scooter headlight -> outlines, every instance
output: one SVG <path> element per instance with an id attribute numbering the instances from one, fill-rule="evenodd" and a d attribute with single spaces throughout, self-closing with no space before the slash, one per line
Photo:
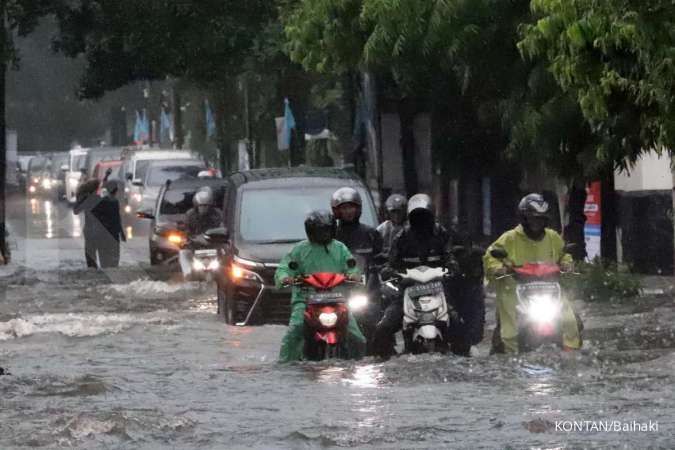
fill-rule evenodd
<path id="1" fill-rule="evenodd" d="M 558 318 L 560 306 L 552 297 L 544 295 L 536 296 L 531 297 L 527 310 L 527 314 L 530 320 L 537 323 L 549 323 Z"/>
<path id="2" fill-rule="evenodd" d="M 133 194 L 132 198 L 135 202 L 140 203 L 142 202 L 143 198 L 142 194 L 138 193 L 134 193 L 136 194 Z"/>
<path id="3" fill-rule="evenodd" d="M 322 326 L 329 328 L 333 327 L 337 324 L 338 318 L 337 314 L 334 312 L 326 313 L 324 312 L 319 315 L 318 319 Z"/>
<path id="4" fill-rule="evenodd" d="M 348 305 L 350 310 L 354 311 L 358 311 L 363 309 L 367 306 L 368 302 L 368 297 L 363 294 L 358 294 L 350 297 Z"/>
<path id="5" fill-rule="evenodd" d="M 194 259 L 192 265 L 194 270 L 198 271 L 202 271 L 206 269 L 206 267 L 202 261 L 198 259 Z"/>
<path id="6" fill-rule="evenodd" d="M 211 261 L 210 262 L 208 265 L 208 270 L 213 271 L 217 270 L 220 266 L 219 261 L 216 259 L 215 259 Z"/>

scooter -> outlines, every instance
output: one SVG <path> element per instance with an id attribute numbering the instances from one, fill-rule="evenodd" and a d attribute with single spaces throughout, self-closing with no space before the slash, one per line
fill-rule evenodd
<path id="1" fill-rule="evenodd" d="M 218 245 L 212 243 L 208 234 L 204 234 L 199 236 L 186 238 L 183 242 L 182 247 L 179 253 L 179 260 L 183 276 L 186 281 L 205 281 L 209 282 L 213 281 L 214 274 L 220 267 L 221 254 Z"/>
<path id="2" fill-rule="evenodd" d="M 288 286 L 297 286 L 305 291 L 306 307 L 304 314 L 305 330 L 305 336 L 304 357 L 309 360 L 320 360 L 336 358 L 346 358 L 348 354 L 346 344 L 347 327 L 349 320 L 349 312 L 356 313 L 367 308 L 368 299 L 363 290 L 353 288 L 362 284 L 349 280 L 346 275 L 339 273 L 315 273 L 308 275 L 301 275 L 295 278 Z M 291 262 L 288 267 L 296 271 L 298 267 L 297 262 Z"/>
<path id="3" fill-rule="evenodd" d="M 422 265 L 398 274 L 383 283 L 383 297 L 393 299 L 400 298 L 400 293 L 403 289 L 403 324 L 404 352 L 416 354 L 437 352 L 446 353 L 449 349 L 449 344 L 447 339 L 450 322 L 450 315 L 456 315 L 455 311 L 448 308 L 444 283 L 450 275 L 448 269 L 443 267 L 432 268 Z"/>
<path id="4" fill-rule="evenodd" d="M 562 272 L 560 266 L 554 263 L 528 263 L 518 266 L 512 263 L 504 249 L 498 248 L 489 251 L 492 256 L 503 261 L 512 272 L 497 278 L 513 278 L 516 284 L 515 289 L 517 300 L 518 347 L 521 352 L 530 351 L 546 344 L 554 344 L 562 348 L 562 312 L 563 308 L 562 291 L 560 280 Z M 493 340 L 493 347 L 499 350 L 501 344 L 499 322 Z M 583 327 L 577 315 L 577 321 L 581 331 Z"/>

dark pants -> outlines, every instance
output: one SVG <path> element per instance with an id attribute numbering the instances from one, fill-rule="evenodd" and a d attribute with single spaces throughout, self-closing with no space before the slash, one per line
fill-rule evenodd
<path id="1" fill-rule="evenodd" d="M 454 308 L 460 320 L 457 322 L 452 319 L 447 333 L 447 337 L 452 352 L 459 355 L 469 356 L 471 346 L 482 341 L 485 318 L 485 303 L 482 283 L 461 280 L 446 286 L 446 294 L 449 309 Z M 373 343 L 374 353 L 386 359 L 394 354 L 395 333 L 402 329 L 403 317 L 403 303 L 402 298 L 390 303 L 385 310 L 382 318 L 377 325 L 374 335 Z"/>
<path id="2" fill-rule="evenodd" d="M 116 267 L 119 265 L 120 253 L 120 242 L 110 236 L 85 236 L 85 256 L 88 268 L 98 268 L 97 257 L 101 268 L 107 268 Z"/>

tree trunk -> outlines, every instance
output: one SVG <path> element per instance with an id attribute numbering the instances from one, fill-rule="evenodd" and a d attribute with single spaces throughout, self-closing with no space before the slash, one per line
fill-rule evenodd
<path id="1" fill-rule="evenodd" d="M 416 110 L 414 101 L 409 98 L 399 100 L 398 109 L 400 124 L 400 144 L 404 168 L 404 183 L 406 192 L 408 197 L 418 193 L 418 182 L 415 157 L 416 153 L 414 131 L 414 122 Z"/>
<path id="2" fill-rule="evenodd" d="M 0 48 L 4 52 L 0 57 L 0 69 L 1 73 L 0 80 L 0 250 L 4 251 L 7 247 L 5 232 L 6 227 L 5 222 L 6 217 L 5 210 L 6 205 L 5 201 L 6 194 L 5 190 L 6 182 L 6 127 L 5 104 L 5 85 L 7 64 L 5 58 L 4 50 L 7 46 L 7 32 L 5 28 L 5 1 L 0 2 L 0 19 L 4 28 L 0 34 Z"/>
<path id="3" fill-rule="evenodd" d="M 575 248 L 571 253 L 574 259 L 578 261 L 583 261 L 586 256 L 586 248 L 585 243 L 584 228 L 586 220 L 584 209 L 587 194 L 583 180 L 577 179 L 571 183 L 569 194 L 569 200 L 568 204 L 569 218 L 569 222 L 565 228 L 564 235 L 566 242 L 576 244 Z"/>

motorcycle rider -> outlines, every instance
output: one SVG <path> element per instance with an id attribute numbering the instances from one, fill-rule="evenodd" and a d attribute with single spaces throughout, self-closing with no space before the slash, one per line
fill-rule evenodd
<path id="1" fill-rule="evenodd" d="M 347 247 L 342 243 L 334 239 L 336 224 L 333 215 L 327 211 L 313 211 L 306 218 L 304 223 L 307 239 L 297 244 L 281 261 L 275 275 L 275 282 L 278 288 L 292 283 L 294 277 L 303 274 L 307 275 L 320 272 L 343 273 L 353 280 L 360 280 L 359 270 L 356 266 L 350 267 L 348 263 L 353 257 Z M 282 341 L 279 357 L 279 362 L 290 362 L 302 359 L 305 336 L 304 329 L 304 314 L 306 307 L 306 302 L 303 290 L 298 287 L 294 286 L 292 290 L 291 305 L 291 314 L 289 322 L 289 327 Z M 354 318 L 350 315 L 348 329 L 347 346 L 351 357 L 356 358 L 362 357 L 365 351 L 366 340 Z M 289 267 L 290 262 L 296 262 L 299 266 L 294 270 Z"/>
<path id="2" fill-rule="evenodd" d="M 388 219 L 377 227 L 377 230 L 383 238 L 383 251 L 386 255 L 389 253 L 392 243 L 397 234 L 403 230 L 407 215 L 407 200 L 403 195 L 397 194 L 391 194 L 385 202 L 385 208 L 387 212 Z"/>
<path id="3" fill-rule="evenodd" d="M 219 208 L 214 205 L 214 195 L 212 190 L 209 186 L 204 186 L 197 191 L 193 198 L 193 207 L 186 214 L 186 230 L 188 239 L 192 239 L 196 238 L 208 230 L 222 226 L 222 214 Z M 181 249 L 179 253 L 179 260 L 183 274 L 188 277 L 192 270 L 192 261 L 193 251 L 189 249 Z"/>
<path id="4" fill-rule="evenodd" d="M 562 271 L 570 271 L 574 268 L 572 256 L 564 252 L 564 241 L 557 232 L 547 227 L 548 221 L 549 205 L 540 194 L 532 193 L 522 198 L 518 206 L 518 212 L 520 224 L 513 229 L 506 232 L 488 248 L 483 258 L 485 271 L 489 281 L 495 284 L 497 295 L 497 327 L 493 336 L 492 353 L 516 353 L 518 349 L 517 300 L 512 278 L 495 279 L 510 272 L 510 267 L 502 260 L 493 257 L 490 253 L 493 248 L 502 248 L 507 252 L 510 262 L 518 266 L 528 262 L 540 262 L 559 263 Z M 563 335 L 563 345 L 565 349 L 577 349 L 581 347 L 581 341 L 578 320 L 569 302 L 563 295 L 562 329 Z"/>
<path id="5" fill-rule="evenodd" d="M 472 262 L 470 258 L 462 258 L 459 262 L 451 252 L 451 243 L 455 243 L 446 229 L 436 222 L 431 199 L 427 194 L 416 194 L 408 201 L 408 223 L 393 241 L 389 256 L 389 262 L 382 272 L 382 278 L 385 279 L 396 273 L 422 265 L 433 267 L 443 266 L 448 268 L 453 277 L 446 285 L 446 295 L 449 310 L 453 311 L 447 337 L 452 353 L 469 356 L 471 347 L 482 340 L 485 308 L 482 284 L 482 271 L 468 265 Z M 394 354 L 394 334 L 401 329 L 403 320 L 403 300 L 402 295 L 390 302 L 377 326 L 374 346 L 378 355 L 387 358 Z"/>
<path id="6" fill-rule="evenodd" d="M 382 238 L 376 229 L 360 222 L 362 211 L 362 199 L 357 190 L 351 187 L 342 187 L 334 192 L 331 199 L 331 206 L 333 214 L 337 221 L 336 239 L 345 244 L 353 255 L 366 278 L 366 288 L 369 300 L 368 306 L 360 323 L 369 342 L 377 322 L 380 318 L 382 310 L 380 305 L 379 280 L 376 273 L 377 267 L 373 258 L 382 252 Z M 369 347 L 368 354 L 372 353 Z"/>

